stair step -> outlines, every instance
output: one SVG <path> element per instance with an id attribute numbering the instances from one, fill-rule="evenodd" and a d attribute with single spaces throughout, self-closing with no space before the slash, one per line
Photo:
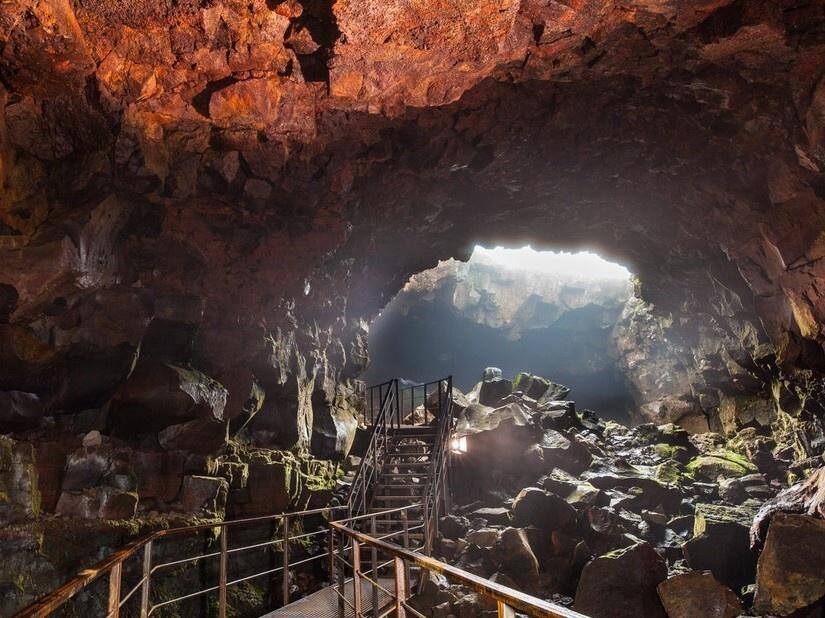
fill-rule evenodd
<path id="1" fill-rule="evenodd" d="M 408 462 L 390 463 L 384 464 L 391 468 L 400 468 L 398 469 L 407 468 L 428 468 L 431 466 L 431 462 L 428 461 L 424 462 Z"/>
<path id="2" fill-rule="evenodd" d="M 372 500 L 385 501 L 414 501 L 413 499 L 419 496 L 412 496 L 390 495 L 374 495 Z"/>
<path id="3" fill-rule="evenodd" d="M 398 484 L 393 483 L 378 483 L 377 487 L 389 489 L 422 489 L 426 488 L 427 484 L 425 483 Z"/>
<path id="4" fill-rule="evenodd" d="M 396 473 L 386 472 L 381 475 L 382 478 L 390 478 L 388 477 L 397 478 L 424 478 L 428 476 L 427 474 L 417 473 Z"/>

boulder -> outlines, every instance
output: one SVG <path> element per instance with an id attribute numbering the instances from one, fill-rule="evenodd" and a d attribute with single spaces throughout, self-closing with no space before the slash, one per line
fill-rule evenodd
<path id="1" fill-rule="evenodd" d="M 0 396 L 0 433 L 7 433 L 36 428 L 41 424 L 44 414 L 44 409 L 37 394 L 18 391 L 1 391 Z"/>
<path id="2" fill-rule="evenodd" d="M 473 511 L 470 515 L 474 518 L 482 518 L 490 524 L 499 525 L 509 525 L 511 518 L 511 510 L 505 507 L 483 507 Z"/>
<path id="3" fill-rule="evenodd" d="M 474 544 L 480 547 L 489 548 L 494 547 L 499 537 L 499 530 L 492 528 L 482 528 L 482 529 L 470 531 L 465 535 L 465 540 L 469 543 Z"/>
<path id="4" fill-rule="evenodd" d="M 686 470 L 698 478 L 714 482 L 720 476 L 724 478 L 740 477 L 758 472 L 756 466 L 742 456 L 729 451 L 716 451 L 709 454 L 696 457 L 687 464 Z"/>
<path id="5" fill-rule="evenodd" d="M 148 362 L 140 364 L 126 382 L 119 387 L 110 402 L 110 417 L 115 428 L 124 433 L 144 433 L 161 430 L 166 427 L 196 419 L 222 421 L 227 398 L 227 391 L 222 385 L 195 369 L 167 363 Z"/>
<path id="6" fill-rule="evenodd" d="M 744 506 L 736 507 L 727 507 L 716 505 L 698 504 L 695 515 L 693 538 L 684 544 L 682 550 L 687 563 L 692 569 L 700 571 L 709 571 L 721 582 L 734 590 L 738 590 L 754 581 L 756 561 L 749 545 L 748 524 L 754 513 Z"/>
<path id="7" fill-rule="evenodd" d="M 784 490 L 763 505 L 754 518 L 751 528 L 751 543 L 753 547 L 758 548 L 763 544 L 770 521 L 774 515 L 781 512 L 803 513 L 825 519 L 825 466 L 816 470 L 806 479 Z"/>
<path id="8" fill-rule="evenodd" d="M 137 478 L 137 484 L 140 500 L 153 499 L 161 503 L 170 503 L 175 500 L 180 490 L 184 474 L 184 466 L 186 455 L 181 452 L 166 453 L 162 451 L 134 451 L 130 458 L 130 462 Z"/>
<path id="9" fill-rule="evenodd" d="M 479 391 L 478 403 L 487 406 L 496 406 L 499 401 L 511 393 L 513 389 L 513 383 L 509 380 L 501 378 L 482 381 Z"/>
<path id="10" fill-rule="evenodd" d="M 532 550 L 525 530 L 514 528 L 507 528 L 501 533 L 497 550 L 503 571 L 521 586 L 529 587 L 539 575 L 539 562 Z"/>
<path id="11" fill-rule="evenodd" d="M 594 559 L 584 567 L 575 596 L 574 609 L 592 618 L 667 618 L 657 592 L 657 586 L 667 578 L 667 567 L 664 561 L 649 543 L 638 543 L 630 547 L 612 552 Z"/>
<path id="12" fill-rule="evenodd" d="M 537 401 L 545 394 L 550 387 L 551 382 L 545 378 L 521 371 L 513 380 L 513 391 L 519 391 L 528 397 Z"/>
<path id="13" fill-rule="evenodd" d="M 551 467 L 556 467 L 572 473 L 580 473 L 587 468 L 592 461 L 592 457 L 586 446 L 577 440 L 575 436 L 565 434 L 553 429 L 545 429 L 540 444 L 546 464 Z"/>
<path id="14" fill-rule="evenodd" d="M 735 618 L 743 612 L 743 607 L 735 593 L 715 579 L 710 572 L 689 572 L 672 577 L 659 584 L 657 588 L 660 599 L 669 618 Z"/>
<path id="15" fill-rule="evenodd" d="M 212 454 L 225 444 L 227 436 L 227 428 L 226 423 L 210 418 L 196 419 L 183 423 L 171 425 L 158 432 L 158 442 L 165 450 L 170 451 L 180 450 L 200 454 Z"/>
<path id="16" fill-rule="evenodd" d="M 805 515 L 779 513 L 774 516 L 769 526 L 764 548 L 759 558 L 754 606 L 758 613 L 780 616 L 788 616 L 825 598 L 825 521 Z"/>
<path id="17" fill-rule="evenodd" d="M 530 487 L 522 490 L 516 497 L 513 503 L 513 524 L 517 526 L 534 526 L 546 530 L 565 529 L 576 521 L 576 511 L 568 502 L 556 495 L 535 487 Z"/>

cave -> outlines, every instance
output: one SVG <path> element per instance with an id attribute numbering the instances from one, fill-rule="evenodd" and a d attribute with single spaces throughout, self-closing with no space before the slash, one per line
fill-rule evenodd
<path id="1" fill-rule="evenodd" d="M 655 389 L 634 386 L 641 371 L 626 361 L 625 350 L 636 347 L 635 340 L 629 344 L 626 335 L 639 329 L 633 318 L 645 312 L 633 292 L 630 271 L 590 253 L 556 253 L 529 248 L 488 250 L 477 245 L 467 263 L 454 260 L 441 261 L 435 268 L 413 275 L 370 325 L 368 343 L 371 363 L 359 379 L 373 385 L 399 376 L 412 383 L 424 383 L 450 374 L 454 388 L 467 392 L 482 378 L 482 361 L 497 366 L 505 375 L 514 376 L 523 371 L 547 377 L 570 388 L 579 407 L 597 410 L 605 417 L 632 423 L 630 413 L 651 402 Z M 669 387 L 659 392 L 673 398 L 681 395 Z M 650 354 L 648 367 L 659 359 Z"/>
<path id="2" fill-rule="evenodd" d="M 424 502 L 426 552 L 452 572 L 394 594 L 426 616 L 495 613 L 486 585 L 527 613 L 518 598 L 593 617 L 822 616 L 825 611 L 825 130 L 825 5 L 819 0 L 612 0 L 471 2 L 322 0 L 179 1 L 13 0 L 0 4 L 0 529 L 0 615 L 91 615 L 175 611 L 160 603 L 200 588 L 199 596 L 180 600 L 179 614 L 258 616 L 335 588 L 321 538 L 354 531 L 333 521 L 385 496 L 364 479 L 400 472 L 388 449 L 431 449 L 433 468 L 406 476 L 438 498 Z M 468 269 L 476 246 L 593 253 L 632 272 L 632 289 L 614 323 L 608 374 L 565 373 L 526 345 L 562 348 L 565 356 L 594 360 L 581 338 L 605 332 L 593 308 L 579 337 L 547 341 L 500 327 L 483 332 L 440 302 L 415 299 L 410 284 L 442 269 Z M 428 342 L 409 316 L 446 325 L 425 371 L 404 341 Z M 152 576 L 152 566 L 199 552 L 207 556 Z M 282 580 L 262 583 L 244 569 L 276 569 L 283 560 Z M 476 349 L 442 345 L 457 335 L 494 342 Z M 226 565 L 244 543 L 257 548 L 254 558 Z M 531 327 L 548 317 L 536 302 L 526 309 Z"/>

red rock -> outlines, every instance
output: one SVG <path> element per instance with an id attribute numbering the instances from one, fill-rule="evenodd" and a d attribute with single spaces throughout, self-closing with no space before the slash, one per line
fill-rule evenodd
<path id="1" fill-rule="evenodd" d="M 672 577 L 659 584 L 657 589 L 668 618 L 693 618 L 699 616 L 710 618 L 736 618 L 744 611 L 741 603 L 735 593 L 720 583 L 708 572 L 690 572 Z"/>
<path id="2" fill-rule="evenodd" d="M 223 517 L 226 503 L 228 487 L 227 483 L 224 479 L 204 476 L 184 476 L 180 497 L 181 508 L 184 512 L 209 517 Z"/>

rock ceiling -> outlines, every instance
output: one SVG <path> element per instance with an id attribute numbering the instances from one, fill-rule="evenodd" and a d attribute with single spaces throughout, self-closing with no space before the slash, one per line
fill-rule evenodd
<path id="1" fill-rule="evenodd" d="M 772 381 L 797 369 L 825 369 L 822 328 L 825 317 L 825 8 L 820 1 L 714 0 L 510 0 L 318 1 L 12 0 L 0 6 L 0 362 L 0 388 L 36 393 L 53 409 L 69 411 L 106 403 L 138 362 L 171 361 L 192 365 L 228 387 L 228 408 L 241 407 L 254 383 L 263 387 L 271 401 L 340 404 L 336 383 L 356 375 L 365 361 L 363 326 L 410 275 L 448 256 L 465 257 L 477 240 L 592 247 L 633 267 L 645 298 L 682 325 L 688 351 L 703 341 L 692 315 L 712 315 L 716 348 L 696 356 L 713 356 L 728 380 L 770 391 Z"/>

